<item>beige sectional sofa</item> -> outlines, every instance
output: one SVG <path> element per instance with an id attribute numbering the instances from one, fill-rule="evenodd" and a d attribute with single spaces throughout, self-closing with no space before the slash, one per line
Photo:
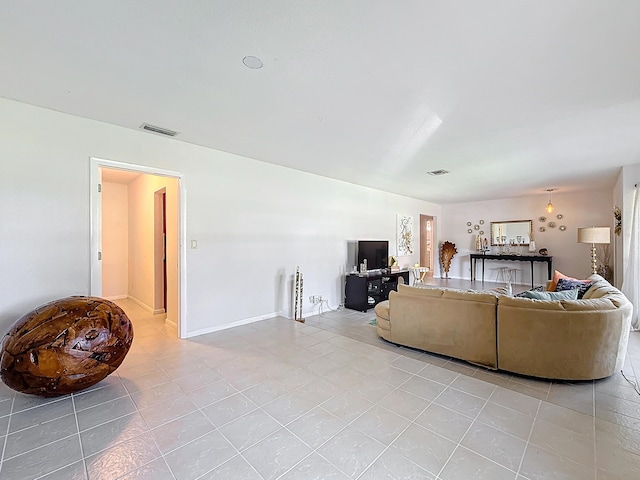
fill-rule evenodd
<path id="1" fill-rule="evenodd" d="M 597 274 L 589 278 L 594 283 L 581 300 L 536 300 L 484 292 L 455 290 L 443 288 L 418 288 L 400 285 L 397 292 L 391 292 L 388 301 L 380 303 L 375 307 L 378 335 L 391 342 L 460 359 L 489 368 L 549 379 L 582 380 L 604 378 L 621 369 L 624 362 L 629 334 L 632 305 L 621 292 Z"/>

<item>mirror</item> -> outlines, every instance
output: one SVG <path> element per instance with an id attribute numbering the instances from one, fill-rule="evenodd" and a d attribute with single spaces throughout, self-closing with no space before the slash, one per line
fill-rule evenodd
<path id="1" fill-rule="evenodd" d="M 491 222 L 491 245 L 496 246 L 513 243 L 518 243 L 518 237 L 520 237 L 519 245 L 529 245 L 532 234 L 532 220 L 519 220 L 517 221 L 513 221 Z"/>

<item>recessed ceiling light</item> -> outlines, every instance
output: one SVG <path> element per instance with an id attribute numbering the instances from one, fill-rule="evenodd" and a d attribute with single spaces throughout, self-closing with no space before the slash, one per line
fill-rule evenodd
<path id="1" fill-rule="evenodd" d="M 251 69 L 259 69 L 263 67 L 263 63 L 261 59 L 257 57 L 253 56 L 246 56 L 243 58 L 243 62 L 245 66 Z"/>
<path id="2" fill-rule="evenodd" d="M 443 169 L 438 169 L 440 170 L 437 170 L 426 172 L 430 175 L 436 176 L 443 175 L 450 173 L 450 172 Z"/>

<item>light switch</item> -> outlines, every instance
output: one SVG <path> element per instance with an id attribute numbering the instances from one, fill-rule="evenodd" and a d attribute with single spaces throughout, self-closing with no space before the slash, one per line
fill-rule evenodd
<path id="1" fill-rule="evenodd" d="M 197 249 L 198 247 L 197 240 L 191 240 L 191 249 Z"/>

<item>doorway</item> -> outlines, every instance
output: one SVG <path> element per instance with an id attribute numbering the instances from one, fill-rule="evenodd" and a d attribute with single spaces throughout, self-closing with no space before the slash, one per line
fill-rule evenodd
<path id="1" fill-rule="evenodd" d="M 154 295 L 154 311 L 160 311 L 167 312 L 167 223 L 166 200 L 166 186 L 154 193 Z"/>
<path id="2" fill-rule="evenodd" d="M 187 338 L 187 330 L 184 303 L 186 296 L 185 276 L 183 267 L 186 255 L 183 238 L 185 234 L 184 215 L 185 205 L 184 190 L 181 186 L 182 173 L 149 167 L 91 158 L 91 295 L 104 296 L 104 289 L 111 285 L 103 285 L 103 271 L 108 265 L 102 261 L 107 250 L 103 250 L 103 240 L 107 239 L 102 231 L 103 221 L 103 213 L 103 202 L 113 197 L 103 197 L 103 186 L 110 188 L 111 184 L 107 179 L 114 172 L 131 175 L 136 179 L 129 184 L 126 212 L 128 229 L 127 235 L 127 278 L 124 295 L 154 314 L 166 312 L 167 322 L 176 326 L 179 338 Z M 106 173 L 105 182 L 102 174 Z"/>
<path id="3" fill-rule="evenodd" d="M 420 265 L 429 268 L 429 272 L 425 275 L 429 277 L 434 277 L 434 253 L 433 249 L 435 234 L 435 230 L 434 217 L 432 216 L 420 214 Z"/>

